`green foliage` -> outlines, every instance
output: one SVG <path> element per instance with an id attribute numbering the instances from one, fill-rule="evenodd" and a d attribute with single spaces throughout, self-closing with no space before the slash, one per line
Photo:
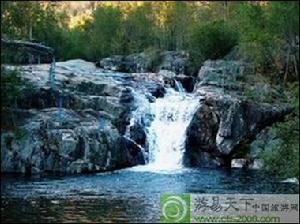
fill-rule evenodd
<path id="1" fill-rule="evenodd" d="M 205 60 L 223 57 L 235 45 L 239 45 L 240 52 L 244 58 L 249 60 L 260 74 L 274 78 L 279 81 L 286 80 L 298 80 L 299 58 L 297 49 L 297 42 L 299 38 L 299 6 L 298 2 L 205 2 L 117 2 L 113 3 L 103 2 L 98 3 L 94 2 L 84 9 L 90 10 L 77 26 L 70 28 L 68 24 L 80 11 L 68 9 L 68 3 L 48 2 L 21 2 L 1 2 L 1 31 L 4 37 L 19 39 L 33 39 L 54 48 L 57 61 L 75 58 L 81 58 L 92 61 L 97 61 L 102 58 L 117 54 L 125 55 L 144 51 L 149 48 L 153 48 L 161 50 L 186 50 L 190 55 L 190 73 L 194 74 Z M 16 56 L 24 59 L 20 60 L 25 62 L 26 54 L 6 53 L 6 61 L 13 61 Z"/>
<path id="2" fill-rule="evenodd" d="M 288 99 L 289 105 L 293 108 L 294 112 L 295 115 L 299 116 L 299 81 L 295 81 L 297 82 L 287 83 L 287 88 L 288 90 L 286 94 L 286 98 Z"/>
<path id="3" fill-rule="evenodd" d="M 123 38 L 125 38 L 128 53 L 138 53 L 142 51 L 151 46 L 153 42 L 155 37 L 153 32 L 154 22 L 152 16 L 152 9 L 151 4 L 146 4 L 133 10 L 127 17 L 123 22 L 123 26 L 124 32 Z"/>
<path id="4" fill-rule="evenodd" d="M 242 54 L 252 62 L 260 73 L 272 75 L 274 77 L 282 80 L 283 76 L 282 73 L 288 73 L 287 67 L 291 65 L 290 59 L 295 54 L 292 50 L 296 48 L 295 44 L 297 35 L 299 37 L 299 2 L 268 2 L 267 5 L 263 5 L 252 2 L 248 2 L 239 5 L 233 16 L 233 21 L 239 33 L 239 44 Z M 298 63 L 299 65 L 299 59 L 294 66 Z"/>
<path id="5" fill-rule="evenodd" d="M 1 60 L 2 64 L 12 64 L 21 63 L 21 64 L 26 62 L 27 64 L 28 60 L 28 54 L 25 53 L 27 52 L 19 51 L 13 51 L 9 49 L 4 49 L 6 48 L 2 49 L 1 50 Z"/>
<path id="6" fill-rule="evenodd" d="M 58 60 L 63 59 L 66 47 L 66 45 L 68 42 L 64 35 L 66 25 L 63 20 L 68 17 L 66 15 L 64 12 L 58 12 L 56 9 L 58 5 L 55 3 L 43 3 L 31 1 L 21 1 L 19 2 L 1 2 L 1 32 L 5 38 L 17 39 L 34 40 L 45 44 L 54 48 L 55 50 L 55 54 Z M 19 59 L 14 61 L 25 61 L 19 58 Z"/>
<path id="7" fill-rule="evenodd" d="M 65 30 L 66 26 L 65 24 L 61 24 L 60 20 L 61 22 L 66 17 L 66 13 L 57 13 L 55 10 L 56 5 L 49 5 L 43 10 L 41 9 L 40 15 L 38 20 L 34 23 L 33 28 L 33 32 L 32 37 L 36 40 L 54 48 L 55 54 L 57 60 L 61 60 L 65 58 L 66 49 L 68 49 L 68 41 Z"/>
<path id="8" fill-rule="evenodd" d="M 10 70 L 6 69 L 3 67 L 1 67 L 1 116 L 3 119 L 3 121 L 1 125 L 1 129 L 8 129 L 13 130 L 17 129 L 16 126 L 16 119 L 14 111 L 17 107 L 17 98 L 20 96 L 22 88 L 22 82 L 20 78 L 19 73 L 17 70 Z"/>
<path id="9" fill-rule="evenodd" d="M 289 90 L 287 94 L 288 101 L 291 108 L 293 108 L 294 113 L 287 117 L 285 122 L 278 123 L 270 128 L 272 129 L 268 131 L 272 131 L 274 136 L 267 144 L 264 148 L 259 154 L 259 156 L 264 162 L 264 166 L 263 168 L 265 172 L 274 174 L 284 178 L 293 177 L 299 177 L 299 81 L 289 85 Z M 277 144 L 270 144 L 276 140 Z"/>
<path id="10" fill-rule="evenodd" d="M 258 156 L 263 159 L 264 165 L 263 169 L 268 173 L 271 173 L 285 178 L 290 177 L 299 177 L 299 119 L 298 117 L 285 122 L 276 124 L 276 138 L 281 139 L 280 144 L 274 144 L 276 145 L 269 144 Z"/>
<path id="11" fill-rule="evenodd" d="M 64 44 L 67 50 L 64 50 L 62 54 L 62 58 L 65 60 L 73 59 L 78 58 L 87 59 L 85 48 L 85 34 L 82 27 L 76 26 L 78 27 L 73 28 L 68 31 L 64 31 L 63 34 L 63 39 L 67 42 Z"/>
<path id="12" fill-rule="evenodd" d="M 174 2 L 169 5 L 166 11 L 166 15 L 165 22 L 162 28 L 163 29 L 162 34 L 160 38 L 162 43 L 162 47 L 167 50 L 181 50 L 186 48 L 188 43 L 188 39 L 189 29 L 193 21 L 191 17 L 192 9 L 190 4 L 186 2 Z"/>
<path id="13" fill-rule="evenodd" d="M 16 100 L 19 95 L 20 95 L 22 83 L 17 70 L 8 70 L 3 67 L 1 67 L 1 111 L 3 111 L 8 108 L 12 108 L 16 106 Z"/>
<path id="14" fill-rule="evenodd" d="M 107 57 L 111 55 L 120 52 L 116 52 L 116 45 L 118 42 L 117 40 L 118 36 L 118 32 L 121 28 L 121 19 L 122 15 L 119 8 L 109 7 L 99 7 L 94 11 L 93 16 L 94 20 L 88 23 L 85 30 L 88 38 L 85 50 L 86 50 L 86 57 L 91 60 L 94 60 L 100 58 Z"/>
<path id="15" fill-rule="evenodd" d="M 275 35 L 279 38 L 292 38 L 296 35 L 299 35 L 299 2 L 297 1 L 293 1 L 288 4 L 285 2 L 270 2 L 269 9 L 270 10 L 266 10 L 266 16 L 270 27 L 268 27 L 268 32 L 269 32 Z"/>
<path id="16" fill-rule="evenodd" d="M 18 2 L 1 2 L 1 33 L 5 34 L 6 37 L 27 38 L 31 37 L 30 31 L 35 21 L 39 20 L 41 15 L 41 5 L 37 2 L 20 1 Z"/>
<path id="17" fill-rule="evenodd" d="M 229 26 L 222 21 L 210 23 L 203 25 L 196 25 L 193 29 L 191 35 L 191 39 L 189 45 L 189 50 L 191 58 L 191 66 L 197 69 L 205 60 L 210 59 L 215 59 L 220 58 L 226 55 L 237 43 L 237 35 L 235 31 Z"/>

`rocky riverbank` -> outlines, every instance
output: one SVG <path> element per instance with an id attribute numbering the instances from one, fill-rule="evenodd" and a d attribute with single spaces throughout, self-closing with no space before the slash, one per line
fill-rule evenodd
<path id="1" fill-rule="evenodd" d="M 209 60 L 204 63 L 199 72 L 196 85 L 194 91 L 202 97 L 198 111 L 196 112 L 187 132 L 186 149 L 185 161 L 187 165 L 194 166 L 214 167 L 218 166 L 235 167 L 244 167 L 257 168 L 261 167 L 261 161 L 257 160 L 247 149 L 243 148 L 244 143 L 251 142 L 262 129 L 271 124 L 282 119 L 287 114 L 291 111 L 287 105 L 279 103 L 267 103 L 263 100 L 251 99 L 252 95 L 250 96 L 245 94 L 248 89 L 254 90 L 256 95 L 263 97 L 263 93 L 271 95 L 274 90 L 265 82 L 261 80 L 251 83 L 251 79 L 254 77 L 250 65 L 244 62 L 235 60 Z"/>
<path id="2" fill-rule="evenodd" d="M 161 64 L 157 66 L 158 72 L 149 72 L 151 62 L 142 54 L 127 56 L 116 56 L 104 59 L 99 63 L 101 69 L 91 63 L 79 59 L 56 63 L 54 83 L 49 83 L 48 78 L 49 64 L 25 66 L 6 66 L 6 69 L 18 69 L 23 81 L 21 93 L 16 102 L 17 107 L 9 113 L 2 116 L 6 127 L 17 126 L 17 129 L 6 129 L 1 132 L 1 172 L 37 173 L 48 172 L 78 173 L 107 171 L 147 163 L 147 141 L 145 133 L 145 129 L 151 120 L 151 115 L 146 114 L 141 121 L 130 126 L 131 119 L 140 106 L 140 96 L 149 103 L 154 102 L 159 97 L 164 97 L 166 87 L 176 87 L 176 81 L 181 83 L 186 90 L 195 94 L 199 99 L 199 108 L 195 114 L 188 128 L 186 141 L 185 164 L 189 166 L 230 166 L 233 159 L 246 159 L 248 165 L 253 167 L 259 162 L 240 149 L 243 142 L 251 141 L 263 128 L 284 117 L 290 111 L 285 105 L 260 102 L 255 102 L 243 94 L 245 85 L 256 88 L 258 84 L 249 85 L 247 78 L 251 71 L 245 62 L 228 60 L 206 61 L 201 68 L 197 77 L 185 76 L 188 55 L 184 53 L 168 52 L 162 54 Z"/>
<path id="3" fill-rule="evenodd" d="M 17 103 L 17 108 L 12 112 L 17 121 L 18 131 L 3 131 L 1 135 L 1 168 L 2 172 L 38 173 L 52 171 L 75 173 L 110 170 L 145 163 L 140 147 L 133 142 L 123 136 L 130 119 L 130 114 L 136 107 L 132 89 L 137 88 L 150 98 L 164 95 L 163 81 L 147 80 L 133 74 L 117 74 L 98 69 L 91 63 L 80 60 L 71 60 L 71 61 L 56 63 L 55 85 L 48 83 L 48 74 L 49 64 L 42 65 L 22 66 L 17 68 L 21 75 L 24 84 L 23 89 Z M 6 127 L 10 125 L 10 113 L 2 120 Z M 11 66 L 7 69 L 16 69 Z"/>

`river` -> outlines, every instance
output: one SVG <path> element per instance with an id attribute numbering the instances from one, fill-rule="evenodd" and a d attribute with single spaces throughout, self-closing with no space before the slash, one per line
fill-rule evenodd
<path id="1" fill-rule="evenodd" d="M 87 174 L 67 176 L 55 175 L 22 176 L 18 175 L 2 175 L 1 180 L 1 221 L 6 222 L 155 222 L 159 221 L 159 197 L 163 193 L 298 193 L 299 189 L 297 185 L 282 183 L 274 177 L 266 176 L 259 171 L 253 170 L 233 169 L 229 170 L 223 169 L 185 168 L 182 164 L 186 130 L 199 103 L 199 99 L 191 94 L 185 93 L 176 82 L 177 90 L 168 89 L 165 97 L 156 99 L 152 104 L 145 100 L 140 103 L 140 107 L 130 123 L 133 125 L 135 121 L 141 119 L 146 110 L 152 116 L 150 124 L 146 128 L 146 133 L 148 145 L 148 150 L 145 154 L 148 164 L 120 170 L 94 174 Z"/>
<path id="2" fill-rule="evenodd" d="M 282 183 L 277 179 L 269 176 L 264 176 L 260 171 L 246 171 L 238 169 L 229 170 L 219 169 L 192 169 L 182 168 L 177 170 L 173 170 L 150 172 L 135 167 L 117 171 L 95 174 L 90 174 L 70 176 L 35 176 L 31 177 L 6 175 L 1 177 L 1 190 L 2 194 L 1 215 L 2 222 L 155 222 L 159 221 L 159 197 L 161 193 L 299 193 L 298 185 Z"/>

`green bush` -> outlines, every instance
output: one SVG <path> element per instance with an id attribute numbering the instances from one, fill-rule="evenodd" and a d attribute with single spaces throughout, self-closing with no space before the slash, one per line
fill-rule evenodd
<path id="1" fill-rule="evenodd" d="M 21 78 L 20 80 L 19 72 L 16 70 L 8 70 L 3 67 L 1 67 L 1 117 L 3 118 L 3 122 L 1 124 L 1 129 L 12 129 L 14 130 L 16 126 L 16 119 L 15 114 L 13 110 L 17 107 L 17 97 L 19 97 L 21 93 L 22 83 Z"/>
<path id="2" fill-rule="evenodd" d="M 276 125 L 272 126 L 270 131 L 274 131 L 275 135 L 275 139 L 277 139 L 279 144 L 271 144 L 271 141 L 265 146 L 263 150 L 259 153 L 259 157 L 263 160 L 264 164 L 263 168 L 265 172 L 274 174 L 284 178 L 293 177 L 299 177 L 299 81 L 289 85 L 289 90 L 286 95 L 288 99 L 290 107 L 293 108 L 293 112 L 287 117 L 285 122 L 274 124 Z"/>
<path id="3" fill-rule="evenodd" d="M 299 34 L 299 2 L 289 2 L 288 4 L 285 2 L 268 2 L 268 6 L 262 6 L 261 4 L 251 3 L 247 2 L 239 5 L 233 17 L 233 21 L 235 24 L 239 33 L 239 44 L 242 55 L 246 58 L 249 59 L 260 73 L 266 75 L 282 80 L 287 66 L 291 66 L 292 62 L 288 62 L 287 58 L 292 56 L 292 51 L 297 50 L 293 43 Z M 292 77 L 296 76 L 292 74 L 288 75 Z M 296 72 L 287 70 L 290 73 Z M 298 54 L 294 52 L 293 54 Z"/>
<path id="4" fill-rule="evenodd" d="M 222 21 L 218 21 L 216 22 L 210 23 L 203 25 L 196 25 L 192 30 L 191 37 L 189 45 L 190 59 L 190 66 L 192 71 L 196 71 L 206 59 L 215 59 L 224 57 L 237 43 L 237 34 L 230 26 L 226 24 Z"/>
<path id="5" fill-rule="evenodd" d="M 299 119 L 297 118 L 276 125 L 276 138 L 283 140 L 279 145 L 275 144 L 275 145 L 270 144 L 260 152 L 259 157 L 263 160 L 264 164 L 263 170 L 268 173 L 271 173 L 278 176 L 286 178 L 291 177 L 299 177 Z"/>
<path id="6" fill-rule="evenodd" d="M 17 98 L 20 94 L 21 88 L 20 90 L 22 83 L 19 74 L 20 73 L 16 70 L 8 70 L 3 67 L 1 67 L 1 109 L 2 111 L 7 108 L 11 108 L 16 106 L 16 100 Z"/>

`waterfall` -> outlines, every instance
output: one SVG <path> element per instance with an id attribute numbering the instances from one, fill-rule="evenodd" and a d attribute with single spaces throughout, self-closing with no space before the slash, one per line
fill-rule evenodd
<path id="1" fill-rule="evenodd" d="M 55 87 L 55 58 L 54 56 L 50 65 L 48 79 L 50 87 L 54 89 Z"/>
<path id="2" fill-rule="evenodd" d="M 149 150 L 149 166 L 153 169 L 177 169 L 182 167 L 182 159 L 185 148 L 186 130 L 199 104 L 199 99 L 191 94 L 184 92 L 177 92 L 172 89 L 168 89 L 165 97 L 156 99 L 156 102 L 150 104 L 151 111 L 155 118 L 147 129 L 147 138 Z"/>
<path id="3" fill-rule="evenodd" d="M 175 83 L 175 89 L 179 92 L 185 92 L 184 88 L 183 88 L 182 84 L 175 79 L 174 81 Z"/>
<path id="4" fill-rule="evenodd" d="M 129 126 L 132 126 L 136 122 L 148 123 L 145 126 L 147 146 L 148 152 L 147 156 L 148 164 L 143 166 L 135 167 L 134 169 L 139 171 L 143 170 L 147 170 L 151 171 L 156 170 L 174 170 L 182 168 L 182 159 L 185 148 L 186 132 L 187 128 L 191 121 L 193 116 L 199 105 L 199 98 L 190 93 L 186 93 L 182 87 L 182 93 L 179 89 L 175 90 L 171 88 L 167 88 L 164 98 L 157 98 L 155 101 L 151 103 L 140 95 L 139 98 L 139 104 L 138 108 L 134 113 Z M 128 128 L 126 136 L 129 137 L 129 127 Z"/>
<path id="5" fill-rule="evenodd" d="M 64 115 L 63 106 L 63 98 L 62 96 L 58 96 L 58 112 L 59 122 L 62 123 Z"/>

